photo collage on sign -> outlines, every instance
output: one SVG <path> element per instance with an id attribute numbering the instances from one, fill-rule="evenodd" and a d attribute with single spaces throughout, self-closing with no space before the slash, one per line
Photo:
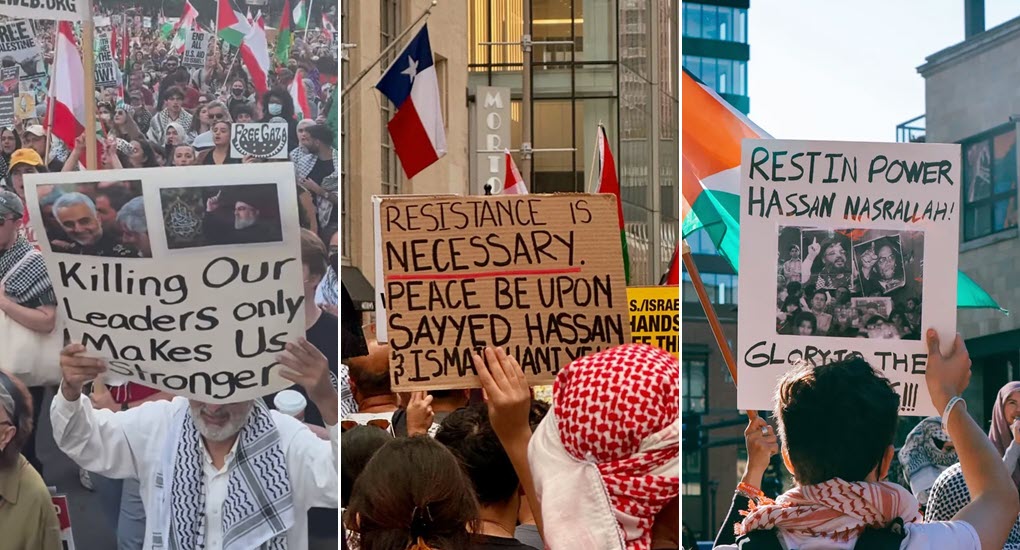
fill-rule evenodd
<path id="1" fill-rule="evenodd" d="M 921 309 L 923 284 L 924 235 L 923 231 L 905 231 L 870 229 L 825 229 L 780 225 L 778 239 L 776 313 L 776 333 L 782 335 L 880 339 L 920 340 Z"/>

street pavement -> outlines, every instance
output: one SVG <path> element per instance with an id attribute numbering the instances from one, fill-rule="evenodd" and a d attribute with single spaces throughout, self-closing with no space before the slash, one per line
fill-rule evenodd
<path id="1" fill-rule="evenodd" d="M 49 410 L 53 394 L 52 388 L 47 394 L 42 404 L 43 408 L 37 429 L 37 449 L 44 468 L 43 476 L 47 485 L 56 487 L 58 493 L 67 494 L 75 550 L 116 550 L 116 539 L 103 513 L 98 495 L 83 488 L 79 480 L 79 468 L 61 451 L 57 448 L 53 438 Z"/>

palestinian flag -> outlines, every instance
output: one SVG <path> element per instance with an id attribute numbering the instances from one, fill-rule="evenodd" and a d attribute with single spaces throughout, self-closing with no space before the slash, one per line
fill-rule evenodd
<path id="1" fill-rule="evenodd" d="M 235 10 L 229 0 L 218 0 L 217 34 L 220 39 L 236 48 L 240 48 L 245 37 L 250 31 L 252 26 L 248 24 L 246 16 Z"/>
<path id="2" fill-rule="evenodd" d="M 275 57 L 279 63 L 285 65 L 288 61 L 290 52 L 293 42 L 293 30 L 290 5 L 290 0 L 285 0 L 280 21 L 278 25 L 277 38 L 275 53 Z"/>
<path id="3" fill-rule="evenodd" d="M 293 28 L 299 30 L 303 30 L 307 29 L 309 21 L 308 7 L 306 4 L 305 0 L 298 0 L 292 12 Z M 287 11 L 286 5 L 283 11 Z"/>
<path id="4" fill-rule="evenodd" d="M 621 235 L 622 255 L 626 282 L 629 282 L 629 258 L 627 238 L 624 223 L 621 192 L 614 160 L 604 126 L 600 124 L 598 128 L 597 145 L 598 164 L 597 168 L 598 178 L 596 193 L 607 193 L 615 195 L 617 202 L 618 218 Z"/>
<path id="5" fill-rule="evenodd" d="M 740 204 L 740 178 L 741 140 L 747 138 L 772 138 L 713 91 L 684 70 L 682 77 L 682 154 L 681 235 L 685 239 L 694 232 L 704 229 L 721 256 L 726 259 L 735 271 L 739 272 Z M 962 272 L 958 272 L 957 308 L 986 308 L 1001 309 L 989 295 Z"/>

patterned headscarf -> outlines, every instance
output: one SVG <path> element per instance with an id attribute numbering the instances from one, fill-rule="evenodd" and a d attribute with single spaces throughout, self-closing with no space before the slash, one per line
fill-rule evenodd
<path id="1" fill-rule="evenodd" d="M 1010 427 L 1011 421 L 1005 417 L 1004 406 L 1006 401 L 1012 393 L 1020 391 L 1020 380 L 1008 383 L 1001 388 L 998 393 L 993 407 L 992 416 L 992 421 L 989 432 L 989 438 L 998 450 L 1000 456 L 1004 456 L 1007 448 L 1013 440 L 1013 436 Z M 1016 486 L 1020 489 L 1020 466 L 1013 471 L 1012 478 Z"/>
<path id="2" fill-rule="evenodd" d="M 942 429 L 940 417 L 930 417 L 921 421 L 907 436 L 904 444 L 899 453 L 899 459 L 907 478 L 908 482 L 921 470 L 929 466 L 937 468 L 941 472 L 959 460 L 955 450 L 945 450 L 945 443 L 950 442 L 950 436 Z M 915 487 L 916 494 L 922 505 L 926 503 L 929 487 Z M 936 442 L 942 442 L 941 446 Z"/>
<path id="3" fill-rule="evenodd" d="M 575 360 L 558 373 L 553 389 L 554 405 L 532 437 L 528 453 L 538 496 L 541 500 L 547 546 L 555 550 L 581 548 L 588 550 L 648 550 L 651 543 L 651 529 L 655 516 L 679 491 L 679 389 L 680 367 L 676 358 L 663 350 L 640 344 L 627 344 Z"/>
<path id="4" fill-rule="evenodd" d="M 958 463 L 951 466 L 941 473 L 934 483 L 931 489 L 927 507 L 925 521 L 929 523 L 951 521 L 961 509 L 972 500 L 964 478 L 960 464 Z M 1014 523 L 1002 550 L 1020 550 L 1020 518 Z"/>

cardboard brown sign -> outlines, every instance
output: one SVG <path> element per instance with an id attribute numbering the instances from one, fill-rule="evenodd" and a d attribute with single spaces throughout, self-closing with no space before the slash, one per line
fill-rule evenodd
<path id="1" fill-rule="evenodd" d="M 479 382 L 471 358 L 472 352 L 489 345 L 502 347 L 519 361 L 531 384 L 547 384 L 573 359 L 630 341 L 626 284 L 623 267 L 615 198 L 611 195 L 561 194 L 553 195 L 442 197 L 377 196 L 377 230 L 381 245 L 377 250 L 386 314 L 386 338 L 391 347 L 390 368 L 393 391 L 479 387 Z"/>

